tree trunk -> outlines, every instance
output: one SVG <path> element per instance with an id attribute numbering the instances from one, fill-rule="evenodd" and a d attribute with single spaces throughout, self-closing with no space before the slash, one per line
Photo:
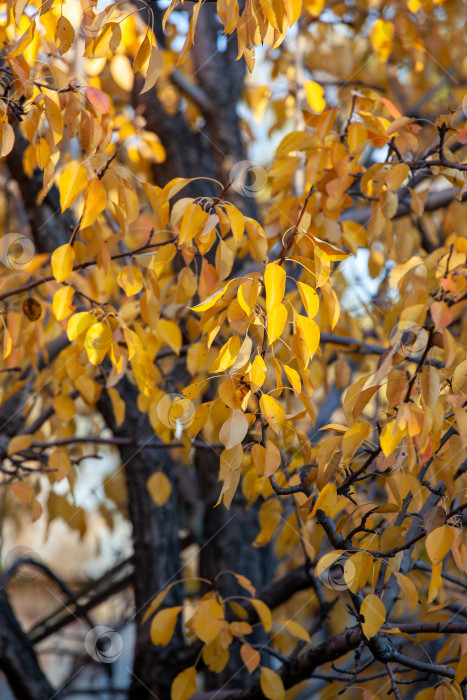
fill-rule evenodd
<path id="1" fill-rule="evenodd" d="M 59 700 L 59 695 L 50 684 L 38 664 L 33 647 L 19 625 L 13 612 L 4 589 L 0 593 L 0 668 L 5 675 L 12 692 L 20 700 L 42 700 L 52 698 Z"/>
<path id="2" fill-rule="evenodd" d="M 139 411 L 136 404 L 137 390 L 126 378 L 119 385 L 119 391 L 126 404 L 126 415 L 124 423 L 118 428 L 115 424 L 112 408 L 106 394 L 99 400 L 99 408 L 106 422 L 115 436 L 134 436 L 140 441 L 155 445 L 151 449 L 123 446 L 120 450 L 128 490 L 130 517 L 133 529 L 135 612 L 136 635 L 135 654 L 129 700 L 147 700 L 156 696 L 162 700 L 170 697 L 170 687 L 174 676 L 178 671 L 175 661 L 175 649 L 183 644 L 181 626 L 177 627 L 170 644 L 164 648 L 154 646 L 150 638 L 150 621 L 142 625 L 143 616 L 152 600 L 162 588 L 182 577 L 182 569 L 180 565 L 179 530 L 179 510 L 175 488 L 166 504 L 161 507 L 156 506 L 147 490 L 147 481 L 155 471 L 160 470 L 173 482 L 174 464 L 167 449 L 157 449 L 157 438 L 145 414 Z M 164 601 L 164 605 L 180 605 L 182 601 L 182 586 L 173 586 Z"/>

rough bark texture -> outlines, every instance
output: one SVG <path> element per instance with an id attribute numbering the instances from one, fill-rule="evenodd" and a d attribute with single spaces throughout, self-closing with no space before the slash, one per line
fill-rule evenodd
<path id="1" fill-rule="evenodd" d="M 126 418 L 121 427 L 116 426 L 109 400 L 104 393 L 98 405 L 106 422 L 116 436 L 137 436 L 138 441 L 146 441 L 155 445 L 154 449 L 143 449 L 121 446 L 120 451 L 128 490 L 130 517 L 133 529 L 136 642 L 130 700 L 145 700 L 156 696 L 163 700 L 170 697 L 171 682 L 178 671 L 174 669 L 173 650 L 182 644 L 181 630 L 179 626 L 167 648 L 155 647 L 150 640 L 150 623 L 141 624 L 145 612 L 152 599 L 164 587 L 182 576 L 180 564 L 179 533 L 179 512 L 175 488 L 167 503 L 162 507 L 156 506 L 147 489 L 148 478 L 157 470 L 163 471 L 172 482 L 174 465 L 167 450 L 156 449 L 157 439 L 146 415 L 139 411 L 136 404 L 137 390 L 127 379 L 119 385 L 120 392 L 126 403 Z M 168 605 L 180 605 L 182 599 L 180 586 L 174 586 L 163 602 Z"/>
<path id="2" fill-rule="evenodd" d="M 24 234 L 28 233 L 32 236 L 36 246 L 37 252 L 51 252 L 55 247 L 68 243 L 74 221 L 70 211 L 61 212 L 58 189 L 53 186 L 39 205 L 37 199 L 42 187 L 43 174 L 37 169 L 30 179 L 23 170 L 23 155 L 27 142 L 16 127 L 15 132 L 15 147 L 6 159 L 6 163 L 12 178 L 18 185 L 27 222 L 28 231 L 22 230 L 18 232 Z"/>
<path id="3" fill-rule="evenodd" d="M 175 115 L 168 115 L 157 96 L 156 89 L 140 95 L 141 84 L 136 80 L 133 98 L 134 107 L 142 112 L 147 121 L 147 128 L 158 135 L 167 153 L 167 159 L 162 163 L 153 167 L 155 183 L 162 186 L 175 177 L 200 177 L 217 179 L 224 187 L 229 183 L 232 166 L 246 160 L 246 151 L 242 140 L 236 106 L 243 90 L 245 67 L 241 61 L 236 61 L 236 40 L 229 36 L 224 52 L 212 49 L 218 45 L 218 26 L 214 6 L 204 6 L 198 19 L 196 44 L 191 48 L 195 67 L 195 76 L 202 99 L 198 103 L 205 122 L 197 129 L 187 123 L 182 105 Z M 253 196 L 246 196 L 231 188 L 227 197 L 248 216 L 257 217 L 257 207 Z M 183 196 L 219 196 L 220 188 L 205 180 L 193 183 L 183 191 Z M 155 17 L 157 38 L 163 43 L 160 12 L 156 10 Z"/>
<path id="4" fill-rule="evenodd" d="M 218 481 L 219 457 L 213 450 L 197 450 L 196 459 L 196 468 L 199 492 L 204 508 L 204 513 L 200 546 L 200 576 L 209 580 L 214 581 L 220 572 L 234 572 L 246 576 L 256 588 L 262 588 L 272 579 L 275 562 L 272 547 L 253 548 L 252 544 L 258 532 L 258 507 L 255 505 L 248 510 L 241 492 L 236 495 L 228 512 L 222 503 L 215 508 L 220 489 Z M 206 674 L 206 688 L 230 687 L 235 688 L 243 687 L 249 683 L 249 675 L 240 660 L 238 647 L 233 644 L 229 661 L 224 671 L 220 674 Z M 224 598 L 237 595 L 245 595 L 245 590 L 239 586 L 234 576 L 228 573 L 219 578 L 216 585 Z M 258 629 L 258 636 L 252 641 L 265 643 L 265 639 Z"/>
<path id="5" fill-rule="evenodd" d="M 39 667 L 33 647 L 19 625 L 9 603 L 5 590 L 1 589 L 0 594 L 0 668 L 3 672 L 14 695 L 20 700 L 47 700 L 53 697 L 59 699 L 60 695 L 56 693 Z"/>

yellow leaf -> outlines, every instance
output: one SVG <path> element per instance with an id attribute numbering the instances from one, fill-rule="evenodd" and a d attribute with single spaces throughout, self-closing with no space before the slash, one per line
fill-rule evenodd
<path id="1" fill-rule="evenodd" d="M 74 42 L 75 34 L 74 29 L 70 21 L 62 15 L 58 18 L 55 31 L 55 41 L 58 46 L 58 51 L 61 56 L 70 49 Z"/>
<path id="2" fill-rule="evenodd" d="M 126 405 L 125 403 L 116 389 L 111 387 L 106 390 L 112 402 L 112 406 L 117 427 L 121 425 L 125 418 Z"/>
<path id="3" fill-rule="evenodd" d="M 237 336 L 233 336 L 227 341 L 221 349 L 216 359 L 209 369 L 210 373 L 219 372 L 223 372 L 234 364 L 240 350 L 241 344 L 240 338 Z"/>
<path id="4" fill-rule="evenodd" d="M 285 410 L 281 403 L 271 396 L 267 394 L 262 394 L 259 404 L 262 414 L 276 434 L 280 434 L 284 424 L 285 416 Z"/>
<path id="5" fill-rule="evenodd" d="M 57 282 L 64 282 L 72 272 L 75 259 L 75 254 L 73 248 L 70 244 L 64 244 L 53 251 L 51 259 L 52 272 Z"/>
<path id="6" fill-rule="evenodd" d="M 241 586 L 247 590 L 251 595 L 255 595 L 256 591 L 254 587 L 251 582 L 246 576 L 232 572 L 234 576 L 239 584 Z"/>
<path id="7" fill-rule="evenodd" d="M 87 187 L 84 207 L 80 227 L 83 229 L 88 227 L 94 223 L 99 215 L 106 208 L 106 192 L 104 186 L 98 177 L 91 179 Z"/>
<path id="8" fill-rule="evenodd" d="M 264 476 L 268 477 L 275 473 L 281 464 L 281 457 L 279 449 L 276 446 L 271 440 L 267 440 L 266 443 L 265 457 L 264 468 Z"/>
<path id="9" fill-rule="evenodd" d="M 3 358 L 6 359 L 11 353 L 13 346 L 13 340 L 11 335 L 7 327 L 5 327 L 4 330 L 3 353 Z"/>
<path id="10" fill-rule="evenodd" d="M 89 327 L 86 333 L 84 344 L 90 362 L 94 365 L 100 364 L 104 359 L 111 346 L 112 340 L 112 332 L 110 327 L 107 322 L 98 322 Z"/>
<path id="11" fill-rule="evenodd" d="M 67 335 L 69 340 L 71 341 L 75 340 L 78 336 L 87 331 L 88 328 L 96 322 L 96 318 L 93 313 L 87 312 L 80 312 L 75 314 L 69 319 L 67 329 Z"/>
<path id="12" fill-rule="evenodd" d="M 204 600 L 198 603 L 190 624 L 196 636 L 206 644 L 208 644 L 216 638 L 223 627 L 224 623 L 224 611 L 218 600 L 213 599 Z"/>
<path id="13" fill-rule="evenodd" d="M 342 458 L 346 463 L 351 459 L 360 445 L 369 434 L 372 426 L 368 423 L 362 422 L 357 422 L 348 429 L 346 431 L 343 437 L 342 444 Z"/>
<path id="14" fill-rule="evenodd" d="M 245 643 L 241 646 L 240 651 L 241 658 L 247 669 L 250 674 L 254 672 L 257 667 L 259 666 L 261 659 L 259 652 L 248 644 Z"/>
<path id="15" fill-rule="evenodd" d="M 267 332 L 269 343 L 272 344 L 282 333 L 287 322 L 288 314 L 287 308 L 281 303 L 268 311 L 268 319 Z"/>
<path id="16" fill-rule="evenodd" d="M 318 295 L 314 289 L 309 285 L 299 281 L 297 281 L 297 285 L 301 298 L 303 304 L 306 312 L 309 318 L 314 318 L 319 310 L 319 299 Z"/>
<path id="17" fill-rule="evenodd" d="M 383 62 L 387 61 L 392 50 L 394 31 L 394 26 L 392 22 L 381 19 L 378 19 L 375 23 L 370 33 L 370 40 L 373 50 L 379 54 L 379 56 Z"/>
<path id="18" fill-rule="evenodd" d="M 150 90 L 156 83 L 162 71 L 163 63 L 163 58 L 157 46 L 152 46 L 145 81 L 140 94 L 142 94 Z"/>
<path id="19" fill-rule="evenodd" d="M 144 284 L 142 273 L 136 266 L 128 265 L 120 270 L 117 280 L 119 285 L 128 297 L 132 296 L 140 291 Z"/>
<path id="20" fill-rule="evenodd" d="M 281 677 L 276 672 L 269 668 L 265 667 L 261 667 L 260 676 L 260 685 L 264 697 L 270 700 L 284 700 L 285 696 L 285 689 Z"/>
<path id="21" fill-rule="evenodd" d="M 7 449 L 7 454 L 8 456 L 16 454 L 16 453 L 29 448 L 33 439 L 33 435 L 19 435 L 14 437 L 9 441 Z"/>
<path id="22" fill-rule="evenodd" d="M 171 482 L 165 474 L 161 471 L 155 471 L 149 478 L 146 485 L 149 492 L 153 500 L 157 506 L 161 507 L 169 500 L 172 490 L 172 486 Z"/>
<path id="23" fill-rule="evenodd" d="M 317 83 L 313 81 L 306 81 L 304 86 L 307 98 L 311 109 L 315 112 L 321 113 L 324 109 L 326 105 L 326 101 L 324 97 L 325 92 L 323 87 Z"/>
<path id="24" fill-rule="evenodd" d="M 459 683 L 464 680 L 467 675 L 467 652 L 462 654 L 457 667 L 456 674 L 454 680 Z"/>
<path id="25" fill-rule="evenodd" d="M 58 482 L 69 476 L 72 469 L 72 465 L 67 453 L 61 450 L 56 449 L 50 454 L 48 462 L 49 467 L 53 472 L 53 476 L 56 482 Z"/>
<path id="26" fill-rule="evenodd" d="M 334 508 L 337 503 L 337 491 L 335 483 L 327 483 L 320 492 L 311 513 L 308 517 L 309 518 L 313 517 L 319 509 L 328 515 L 331 515 Z"/>
<path id="27" fill-rule="evenodd" d="M 40 170 L 44 170 L 48 163 L 50 159 L 51 150 L 49 144 L 45 138 L 39 137 L 36 143 L 35 150 L 37 166 L 38 166 Z"/>
<path id="28" fill-rule="evenodd" d="M 227 450 L 232 448 L 241 443 L 247 434 L 248 430 L 248 421 L 242 410 L 238 409 L 232 409 L 229 417 L 222 426 L 219 432 L 219 439 L 224 445 Z"/>
<path id="29" fill-rule="evenodd" d="M 284 269 L 278 263 L 269 263 L 266 267 L 264 275 L 264 283 L 266 294 L 266 310 L 276 309 L 283 300 L 285 292 L 286 274 Z"/>
<path id="30" fill-rule="evenodd" d="M 180 605 L 174 607 L 166 608 L 158 612 L 152 620 L 150 630 L 151 641 L 156 645 L 166 646 L 170 641 L 173 635 L 175 628 L 179 612 L 183 609 Z"/>
<path id="31" fill-rule="evenodd" d="M 208 419 L 211 410 L 212 402 L 207 402 L 209 403 L 204 403 L 198 406 L 194 414 L 188 427 L 188 434 L 190 438 L 194 438 L 206 423 Z"/>
<path id="32" fill-rule="evenodd" d="M 84 401 L 89 405 L 94 405 L 98 399 L 101 393 L 101 388 L 99 384 L 85 374 L 81 374 L 75 381 L 76 388 L 78 389 Z"/>
<path id="33" fill-rule="evenodd" d="M 100 58 L 104 58 L 111 54 L 115 53 L 121 41 L 122 34 L 121 29 L 119 24 L 115 22 L 110 22 L 105 24 L 101 32 L 88 46 L 84 54 L 85 57 Z"/>
<path id="34" fill-rule="evenodd" d="M 53 309 L 55 316 L 58 321 L 62 320 L 72 313 L 75 308 L 72 303 L 72 299 L 74 294 L 74 289 L 70 286 L 64 286 L 55 292 L 53 299 Z"/>
<path id="35" fill-rule="evenodd" d="M 202 658 L 209 670 L 215 673 L 221 673 L 227 664 L 230 656 L 229 648 L 221 647 L 216 639 L 204 646 L 202 653 Z"/>
<path id="36" fill-rule="evenodd" d="M 416 588 L 413 582 L 409 577 L 404 575 L 399 572 L 395 572 L 396 579 L 404 595 L 405 602 L 406 602 L 410 612 L 413 612 L 417 605 L 418 601 L 418 593 Z"/>
<path id="37" fill-rule="evenodd" d="M 249 362 L 253 345 L 252 340 L 247 334 L 243 341 L 236 359 L 230 371 L 231 375 L 236 372 L 242 369 L 247 362 Z"/>
<path id="38" fill-rule="evenodd" d="M 71 396 L 67 396 L 63 394 L 60 394 L 54 397 L 53 404 L 54 410 L 60 420 L 64 422 L 69 422 L 74 416 L 76 411 L 75 402 Z"/>
<path id="39" fill-rule="evenodd" d="M 167 594 L 170 589 L 174 584 L 170 584 L 164 589 L 158 592 L 158 594 L 153 599 L 148 607 L 145 612 L 142 621 L 143 625 L 155 612 L 160 606 L 165 598 Z"/>
<path id="40" fill-rule="evenodd" d="M 11 486 L 11 488 L 22 505 L 28 505 L 31 501 L 34 495 L 34 492 L 32 488 L 27 482 L 23 481 L 15 481 Z"/>
<path id="41" fill-rule="evenodd" d="M 79 194 L 85 189 L 88 184 L 88 176 L 85 167 L 75 161 L 68 163 L 59 179 L 58 185 L 60 196 L 60 205 L 62 212 L 71 206 L 74 202 Z"/>
<path id="42" fill-rule="evenodd" d="M 251 599 L 250 602 L 253 606 L 261 622 L 265 632 L 270 632 L 272 628 L 272 616 L 270 608 L 262 601 L 258 599 Z"/>
<path id="43" fill-rule="evenodd" d="M 114 55 L 111 61 L 110 70 L 112 78 L 119 87 L 127 92 L 131 92 L 134 82 L 134 73 L 130 62 L 127 56 L 119 54 L 120 55 Z"/>
<path id="44" fill-rule="evenodd" d="M 296 320 L 297 326 L 304 338 L 306 345 L 311 357 L 313 356 L 319 346 L 320 334 L 319 326 L 311 319 L 305 316 L 297 315 Z"/>
<path id="45" fill-rule="evenodd" d="M 267 369 L 264 360 L 260 355 L 256 355 L 249 373 L 250 375 L 250 380 L 252 391 L 256 391 L 263 386 L 266 377 Z"/>
<path id="46" fill-rule="evenodd" d="M 370 594 L 363 601 L 360 612 L 365 619 L 365 620 L 362 624 L 362 629 L 366 638 L 369 639 L 376 635 L 386 619 L 386 610 L 384 605 L 380 598 L 374 594 Z"/>
<path id="47" fill-rule="evenodd" d="M 34 37 L 35 27 L 35 23 L 36 22 L 32 21 L 29 26 L 29 27 L 24 33 L 16 42 L 12 48 L 11 51 L 4 54 L 2 58 L 7 59 L 15 58 L 23 54 L 26 49 L 32 42 Z"/>
<path id="48" fill-rule="evenodd" d="M 149 38 L 147 33 L 144 39 L 139 48 L 133 62 L 133 68 L 134 74 L 141 70 L 142 66 L 146 63 L 150 55 L 151 51 L 151 44 Z"/>
<path id="49" fill-rule="evenodd" d="M 323 555 L 319 560 L 315 568 L 315 576 L 320 577 L 323 572 L 327 569 L 343 554 L 344 550 L 334 550 Z"/>
<path id="50" fill-rule="evenodd" d="M 409 173 L 409 165 L 405 163 L 398 163 L 391 168 L 385 175 L 385 180 L 388 187 L 391 191 L 396 192 L 402 185 L 404 181 L 407 177 Z"/>
<path id="51" fill-rule="evenodd" d="M 396 424 L 396 421 L 390 421 L 383 426 L 380 437 L 380 444 L 385 456 L 391 456 L 400 443 L 404 435 L 404 430 L 400 429 Z"/>
<path id="52" fill-rule="evenodd" d="M 203 312 L 211 308 L 223 295 L 226 291 L 229 285 L 229 282 L 221 289 L 207 297 L 203 302 L 194 307 L 190 307 L 190 309 L 199 312 Z"/>
<path id="53" fill-rule="evenodd" d="M 265 500 L 261 505 L 259 513 L 259 522 L 261 529 L 253 543 L 254 547 L 261 547 L 265 545 L 270 541 L 282 519 L 283 508 L 281 503 L 277 498 Z"/>
<path id="54" fill-rule="evenodd" d="M 301 382 L 300 377 L 297 371 L 291 367 L 283 363 L 283 368 L 288 379 L 293 389 L 295 396 L 298 397 L 301 392 Z"/>
<path id="55" fill-rule="evenodd" d="M 432 564 L 432 573 L 429 586 L 427 598 L 427 605 L 433 602 L 437 595 L 439 590 L 443 587 L 443 583 L 441 574 L 443 566 L 443 562 L 439 562 L 438 564 Z"/>
<path id="56" fill-rule="evenodd" d="M 171 700 L 189 700 L 196 691 L 196 683 L 197 673 L 195 667 L 190 667 L 185 669 L 174 678 L 171 689 Z"/>
<path id="57" fill-rule="evenodd" d="M 331 284 L 328 279 L 321 287 L 322 292 L 326 307 L 331 323 L 331 328 L 334 329 L 339 319 L 340 313 L 340 307 L 338 299 L 336 294 L 332 288 Z"/>
<path id="58" fill-rule="evenodd" d="M 286 13 L 289 26 L 291 26 L 297 21 L 300 16 L 302 7 L 302 0 L 283 0 L 283 2 Z"/>
<path id="59" fill-rule="evenodd" d="M 15 136 L 13 128 L 8 122 L 2 121 L 0 128 L 0 157 L 2 158 L 8 155 L 12 151 L 14 144 L 15 140 Z"/>
<path id="60" fill-rule="evenodd" d="M 298 623 L 293 620 L 283 619 L 285 620 L 277 620 L 277 623 L 281 625 L 293 636 L 301 640 L 306 642 L 310 642 L 311 640 L 309 633 Z"/>
<path id="61" fill-rule="evenodd" d="M 357 122 L 349 125 L 348 130 L 348 142 L 350 153 L 353 156 L 357 155 L 362 150 L 368 139 L 368 129 L 361 123 Z"/>
<path id="62" fill-rule="evenodd" d="M 163 340 L 174 352 L 177 356 L 179 354 L 182 343 L 182 335 L 179 326 L 172 321 L 169 321 L 165 319 L 160 319 L 156 328 L 156 336 L 158 333 Z"/>
<path id="63" fill-rule="evenodd" d="M 237 298 L 240 306 L 245 312 L 249 316 L 257 300 L 259 289 L 259 281 L 256 279 L 248 279 L 238 287 Z"/>
<path id="64" fill-rule="evenodd" d="M 454 536 L 452 529 L 449 525 L 444 525 L 434 529 L 427 535 L 425 544 L 427 552 L 433 565 L 440 564 L 453 544 Z"/>

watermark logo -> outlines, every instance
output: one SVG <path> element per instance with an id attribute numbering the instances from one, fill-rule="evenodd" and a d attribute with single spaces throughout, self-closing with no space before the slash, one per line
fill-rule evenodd
<path id="1" fill-rule="evenodd" d="M 96 661 L 102 663 L 114 663 L 120 656 L 123 650 L 123 641 L 121 635 L 112 628 L 105 626 L 96 626 L 87 632 L 84 642 L 85 648 L 90 657 Z"/>
<path id="2" fill-rule="evenodd" d="M 23 234 L 13 232 L 5 235 L 0 238 L 0 262 L 6 267 L 16 270 L 23 270 L 31 261 L 35 255 L 35 247 L 33 241 Z"/>
<path id="3" fill-rule="evenodd" d="M 426 23 L 422 12 L 412 13 L 407 10 L 401 10 L 390 20 L 382 23 L 382 29 L 387 38 L 395 44 L 401 45 L 407 47 L 413 44 L 419 35 L 421 28 Z"/>
<path id="4" fill-rule="evenodd" d="M 337 591 L 347 590 L 354 580 L 356 575 L 356 567 L 348 556 L 342 554 L 336 559 L 325 569 L 320 573 L 319 578 L 322 584 L 328 588 Z"/>
<path id="5" fill-rule="evenodd" d="M 426 329 L 415 323 L 408 321 L 401 321 L 392 330 L 390 336 L 390 344 L 397 353 L 408 359 L 416 359 L 425 351 L 428 341 L 428 333 Z"/>
<path id="6" fill-rule="evenodd" d="M 157 409 L 157 416 L 162 424 L 169 428 L 180 432 L 189 427 L 194 417 L 195 409 L 193 402 L 183 395 L 175 393 L 168 393 L 158 402 Z"/>
<path id="7" fill-rule="evenodd" d="M 6 572 L 10 571 L 14 572 L 15 577 L 20 579 L 25 582 L 32 581 L 41 575 L 41 568 L 27 561 L 32 560 L 41 564 L 43 563 L 42 557 L 32 548 L 27 546 L 17 545 L 8 551 L 5 555 L 3 563 L 3 570 Z"/>
<path id="8" fill-rule="evenodd" d="M 233 166 L 230 172 L 229 180 L 231 187 L 236 193 L 246 197 L 254 197 L 263 191 L 266 186 L 268 177 L 265 168 L 254 162 L 249 160 L 245 160 L 237 163 Z"/>

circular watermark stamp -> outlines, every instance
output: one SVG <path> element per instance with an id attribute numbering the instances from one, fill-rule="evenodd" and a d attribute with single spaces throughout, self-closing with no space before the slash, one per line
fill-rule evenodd
<path id="1" fill-rule="evenodd" d="M 23 270 L 31 261 L 34 257 L 36 252 L 33 241 L 25 235 L 16 232 L 12 232 L 5 235 L 0 238 L 0 262 L 6 267 L 16 270 Z"/>
<path id="2" fill-rule="evenodd" d="M 266 186 L 268 177 L 265 169 L 259 164 L 249 160 L 244 160 L 236 163 L 230 171 L 229 180 L 231 187 L 236 193 L 246 197 L 254 197 L 263 191 Z"/>
<path id="3" fill-rule="evenodd" d="M 18 545 L 10 549 L 5 555 L 2 568 L 4 572 L 13 571 L 15 577 L 25 582 L 32 581 L 42 574 L 40 566 L 36 566 L 28 560 L 32 560 L 41 564 L 43 563 L 42 557 L 37 553 L 39 552 L 28 546 Z"/>
<path id="4" fill-rule="evenodd" d="M 112 628 L 105 626 L 97 626 L 88 631 L 85 638 L 84 643 L 86 651 L 92 659 L 98 662 L 107 664 L 115 662 L 120 656 L 123 650 L 123 640 L 120 634 Z"/>
<path id="5" fill-rule="evenodd" d="M 417 12 L 413 13 L 408 10 L 400 10 L 392 17 L 381 24 L 382 30 L 387 39 L 397 45 L 407 47 L 413 45 L 425 23 L 423 8 L 423 4 L 428 4 L 428 0 L 422 4 Z"/>
<path id="6" fill-rule="evenodd" d="M 82 20 L 78 31 L 81 37 L 85 37 L 88 41 L 92 41 L 100 35 L 106 24 L 111 21 L 110 17 L 113 12 L 113 8 L 103 10 L 97 13 L 95 11 L 95 5 L 93 0 L 82 0 L 81 4 L 82 8 Z M 115 3 L 114 7 L 118 4 L 119 3 Z"/>
<path id="7" fill-rule="evenodd" d="M 390 334 L 390 344 L 397 353 L 408 359 L 416 359 L 425 351 L 428 341 L 429 335 L 427 330 L 418 324 L 408 321 L 401 321 L 393 328 Z"/>
<path id="8" fill-rule="evenodd" d="M 328 588 L 337 591 L 347 590 L 354 580 L 356 575 L 356 568 L 350 558 L 344 554 L 342 554 L 336 559 L 325 569 L 320 573 L 319 578 L 321 583 Z"/>
<path id="9" fill-rule="evenodd" d="M 193 419 L 195 411 L 195 407 L 192 401 L 183 395 L 175 393 L 168 393 L 158 402 L 157 409 L 157 415 L 161 423 L 165 426 L 174 430 L 182 431 L 189 427 Z"/>

